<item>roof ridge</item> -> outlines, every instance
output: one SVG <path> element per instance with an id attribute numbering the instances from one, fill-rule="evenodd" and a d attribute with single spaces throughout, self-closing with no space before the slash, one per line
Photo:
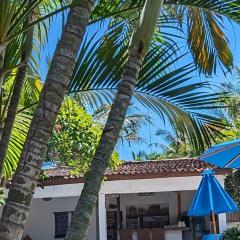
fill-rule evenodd
<path id="1" fill-rule="evenodd" d="M 159 162 L 174 161 L 193 160 L 200 160 L 196 157 L 192 157 L 186 158 L 188 157 L 184 158 L 183 157 L 181 158 L 170 158 L 160 159 L 152 160 L 136 161 L 125 161 L 124 159 L 123 164 L 139 164 L 144 163 L 155 162 L 153 163 Z"/>
<path id="2" fill-rule="evenodd" d="M 180 157 L 182 158 L 172 158 L 160 159 L 152 160 L 136 161 L 128 161 L 124 160 L 122 161 L 122 165 L 135 164 L 154 163 L 159 162 L 165 162 L 176 161 L 193 160 L 200 160 L 197 158 L 192 157 L 190 158 L 185 157 L 187 158 Z M 53 171 L 57 169 L 73 169 L 72 167 L 68 166 L 63 166 L 59 165 L 61 166 L 57 166 L 53 168 L 51 168 L 44 170 L 44 172 L 53 170 Z"/>

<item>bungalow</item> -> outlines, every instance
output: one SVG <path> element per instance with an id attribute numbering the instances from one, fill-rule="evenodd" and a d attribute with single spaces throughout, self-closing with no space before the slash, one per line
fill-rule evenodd
<path id="1" fill-rule="evenodd" d="M 95 209 L 88 234 L 88 240 L 113 240 L 122 239 L 126 240 L 130 239 L 137 240 L 149 239 L 168 240 L 186 240 L 201 239 L 203 232 L 210 232 L 211 224 L 209 218 L 188 218 L 187 213 L 195 192 L 200 182 L 201 178 L 200 174 L 201 170 L 208 167 L 207 164 L 196 159 L 168 159 L 164 160 L 141 162 L 125 162 L 115 171 L 108 170 L 105 175 L 106 178 L 102 186 L 99 196 L 98 205 Z M 70 221 L 72 212 L 73 212 L 83 185 L 83 178 L 72 175 L 69 167 L 59 167 L 57 168 L 49 169 L 45 171 L 47 178 L 44 182 L 44 188 L 38 187 L 35 193 L 31 210 L 24 236 L 28 239 L 37 240 L 46 240 L 63 239 Z M 227 226 L 227 218 L 225 213 L 218 216 L 218 228 L 221 233 Z M 225 169 L 220 169 L 216 168 L 216 174 L 217 178 L 222 185 L 224 184 L 224 175 L 230 172 Z"/>

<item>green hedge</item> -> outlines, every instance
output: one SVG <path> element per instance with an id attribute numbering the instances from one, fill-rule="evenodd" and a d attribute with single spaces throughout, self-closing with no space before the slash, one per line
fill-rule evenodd
<path id="1" fill-rule="evenodd" d="M 238 226 L 230 228 L 225 231 L 224 231 L 223 235 L 223 239 L 226 240 L 240 240 L 240 225 L 238 225 Z"/>

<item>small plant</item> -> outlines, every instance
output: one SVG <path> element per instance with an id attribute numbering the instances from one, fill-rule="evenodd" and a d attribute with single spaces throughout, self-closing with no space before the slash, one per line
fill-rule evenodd
<path id="1" fill-rule="evenodd" d="M 238 226 L 230 228 L 224 231 L 223 235 L 223 239 L 226 240 L 240 240 L 240 225 L 238 225 Z"/>

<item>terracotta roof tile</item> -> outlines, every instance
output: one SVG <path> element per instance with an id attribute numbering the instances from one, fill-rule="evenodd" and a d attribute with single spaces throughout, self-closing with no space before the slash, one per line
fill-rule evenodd
<path id="1" fill-rule="evenodd" d="M 214 166 L 209 165 L 202 161 L 192 158 L 181 158 L 177 159 L 168 159 L 151 161 L 141 162 L 124 162 L 118 169 L 114 170 L 108 169 L 105 174 L 107 180 L 115 180 L 134 179 L 157 178 L 175 176 L 186 176 L 199 175 L 201 171 L 205 168 Z M 82 176 L 78 176 L 72 175 L 70 167 L 60 167 L 52 169 L 44 171 L 47 178 L 43 185 L 62 184 L 79 182 L 83 182 Z M 216 168 L 216 172 L 219 174 L 224 174 L 229 173 L 229 170 Z"/>

